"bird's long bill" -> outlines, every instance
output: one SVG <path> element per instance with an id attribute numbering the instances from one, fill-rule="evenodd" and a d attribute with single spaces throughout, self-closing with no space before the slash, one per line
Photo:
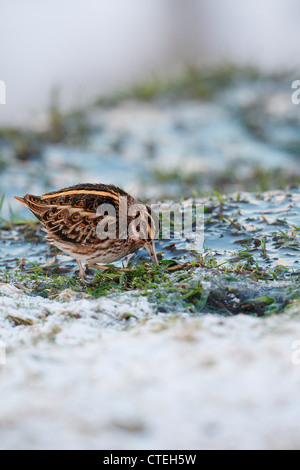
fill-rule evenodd
<path id="1" fill-rule="evenodd" d="M 23 204 L 27 205 L 26 204 L 26 203 L 24 199 L 25 198 L 17 197 L 19 196 L 14 196 L 14 198 Z"/>
<path id="2" fill-rule="evenodd" d="M 146 243 L 145 246 L 145 247 L 149 254 L 150 258 L 153 263 L 153 264 L 157 265 L 159 264 L 158 261 L 156 253 L 155 244 L 155 243 L 152 239 L 151 241 Z"/>

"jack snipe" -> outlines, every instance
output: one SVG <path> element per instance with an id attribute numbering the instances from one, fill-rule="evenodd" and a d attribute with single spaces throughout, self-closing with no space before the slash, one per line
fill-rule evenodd
<path id="1" fill-rule="evenodd" d="M 86 278 L 81 262 L 93 267 L 102 269 L 97 263 L 112 263 L 145 246 L 153 263 L 158 264 L 154 240 L 159 229 L 159 220 L 157 215 L 147 206 L 137 201 L 123 190 L 115 186 L 100 184 L 81 184 L 39 196 L 27 194 L 24 198 L 16 197 L 16 199 L 27 206 L 42 223 L 49 242 L 76 259 L 78 264 L 81 278 Z"/>

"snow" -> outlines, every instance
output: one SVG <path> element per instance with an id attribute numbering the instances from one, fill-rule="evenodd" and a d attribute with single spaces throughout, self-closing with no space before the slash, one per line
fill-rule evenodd
<path id="1" fill-rule="evenodd" d="M 0 365 L 1 400 L 0 411 L 0 449 L 274 449 L 300 448 L 300 404 L 298 396 L 300 381 L 300 366 L 293 359 L 293 345 L 300 337 L 299 304 L 295 303 L 286 314 L 262 319 L 240 315 L 233 317 L 206 315 L 196 318 L 183 313 L 174 315 L 155 312 L 146 298 L 129 295 L 97 300 L 72 298 L 72 292 L 65 292 L 60 299 L 54 300 L 28 296 L 11 285 L 3 284 L 0 288 L 0 337 L 6 347 L 6 365 Z M 31 320 L 33 324 L 16 326 L 8 315 Z M 126 320 L 122 317 L 130 311 L 136 317 Z"/>

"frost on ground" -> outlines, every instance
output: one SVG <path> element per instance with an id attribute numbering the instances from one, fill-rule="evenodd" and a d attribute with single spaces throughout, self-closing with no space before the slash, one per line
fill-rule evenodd
<path id="1" fill-rule="evenodd" d="M 186 315 L 155 314 L 146 298 L 135 298 L 129 295 L 98 300 L 68 298 L 68 292 L 64 293 L 61 300 L 53 301 L 39 297 L 29 297 L 11 285 L 2 284 L 0 292 L 0 336 L 6 347 L 6 364 L 1 366 L 0 446 L 4 449 L 78 448 L 87 449 L 186 449 L 190 448 L 259 449 L 300 448 L 300 404 L 298 396 L 300 381 L 300 367 L 297 363 L 300 356 L 293 347 L 300 338 L 299 306 L 295 304 L 284 314 L 262 319 L 241 315 L 226 318 L 218 315 L 206 315 L 195 318 Z M 18 319 L 28 321 L 18 325 Z"/>

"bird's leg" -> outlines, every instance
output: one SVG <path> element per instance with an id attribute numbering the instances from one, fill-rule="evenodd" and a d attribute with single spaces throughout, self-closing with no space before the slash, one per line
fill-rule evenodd
<path id="1" fill-rule="evenodd" d="M 127 267 L 129 263 L 131 258 L 132 258 L 134 253 L 131 253 L 125 257 L 124 262 L 124 266 Z"/>
<path id="2" fill-rule="evenodd" d="M 89 264 L 88 266 L 93 269 L 97 269 L 105 271 L 109 269 L 109 268 L 110 267 L 96 264 Z"/>
<path id="3" fill-rule="evenodd" d="M 83 269 L 81 262 L 78 260 L 76 260 L 79 268 L 80 276 L 79 275 L 80 279 L 84 280 L 86 279 L 86 275 Z"/>

